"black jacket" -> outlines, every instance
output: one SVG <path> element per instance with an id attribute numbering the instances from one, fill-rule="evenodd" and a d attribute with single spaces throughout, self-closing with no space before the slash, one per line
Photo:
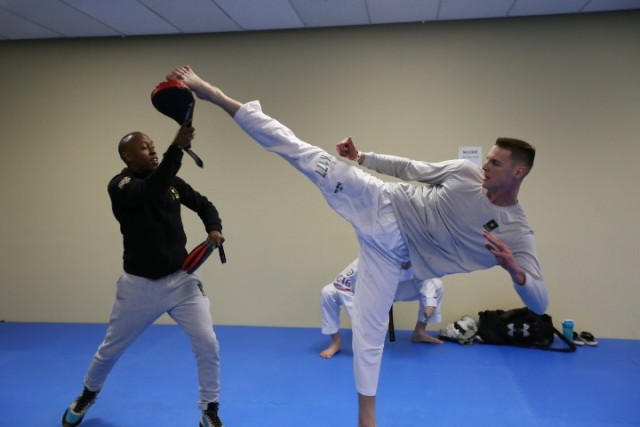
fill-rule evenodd
<path id="1" fill-rule="evenodd" d="M 123 257 L 124 271 L 135 275 L 156 279 L 178 271 L 187 255 L 186 238 L 181 217 L 181 204 L 198 214 L 204 224 L 206 231 L 222 230 L 221 221 L 217 210 L 211 202 L 176 175 L 181 165 L 183 153 L 178 147 L 170 146 L 158 167 L 146 176 L 141 176 L 126 168 L 109 182 L 108 189 L 111 200 L 113 213 L 120 224 L 124 249 Z"/>

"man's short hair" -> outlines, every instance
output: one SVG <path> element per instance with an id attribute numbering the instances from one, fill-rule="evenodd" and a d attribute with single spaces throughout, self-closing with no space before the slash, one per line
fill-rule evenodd
<path id="1" fill-rule="evenodd" d="M 503 149 L 509 150 L 511 153 L 510 158 L 515 162 L 524 164 L 530 171 L 533 167 L 536 151 L 535 147 L 525 141 L 519 139 L 507 137 L 501 137 L 496 140 L 495 145 Z"/>

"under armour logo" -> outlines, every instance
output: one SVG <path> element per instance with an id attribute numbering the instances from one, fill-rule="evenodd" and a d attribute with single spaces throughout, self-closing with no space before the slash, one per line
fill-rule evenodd
<path id="1" fill-rule="evenodd" d="M 336 185 L 335 190 L 334 188 L 334 193 L 337 193 L 343 190 L 343 186 L 341 182 L 338 182 Z"/>
<path id="2" fill-rule="evenodd" d="M 508 330 L 507 334 L 512 337 L 516 336 L 521 337 L 527 337 L 530 335 L 529 331 L 530 327 L 528 324 L 516 325 L 512 323 L 507 325 Z"/>

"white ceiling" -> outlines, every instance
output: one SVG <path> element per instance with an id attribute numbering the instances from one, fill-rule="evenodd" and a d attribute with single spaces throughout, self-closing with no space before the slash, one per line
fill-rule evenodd
<path id="1" fill-rule="evenodd" d="M 369 25 L 450 20 L 497 18 L 601 12 L 640 9 L 640 0 L 0 0 L 0 40 L 48 39 L 86 37 L 123 37 L 152 35 L 187 34 Z"/>

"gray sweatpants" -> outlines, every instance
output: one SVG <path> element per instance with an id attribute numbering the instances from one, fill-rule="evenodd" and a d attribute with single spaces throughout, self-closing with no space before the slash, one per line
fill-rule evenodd
<path id="1" fill-rule="evenodd" d="M 199 407 L 205 409 L 208 403 L 218 401 L 220 388 L 220 366 L 218 341 L 212 326 L 210 311 L 210 301 L 203 291 L 200 278 L 194 274 L 190 275 L 181 270 L 168 276 L 154 280 L 125 273 L 118 279 L 116 300 L 113 307 L 106 335 L 94 356 L 84 380 L 84 384 L 89 390 L 98 391 L 102 389 L 108 375 L 120 357 L 142 332 L 166 312 L 179 325 L 189 338 L 196 358 L 199 382 Z"/>

